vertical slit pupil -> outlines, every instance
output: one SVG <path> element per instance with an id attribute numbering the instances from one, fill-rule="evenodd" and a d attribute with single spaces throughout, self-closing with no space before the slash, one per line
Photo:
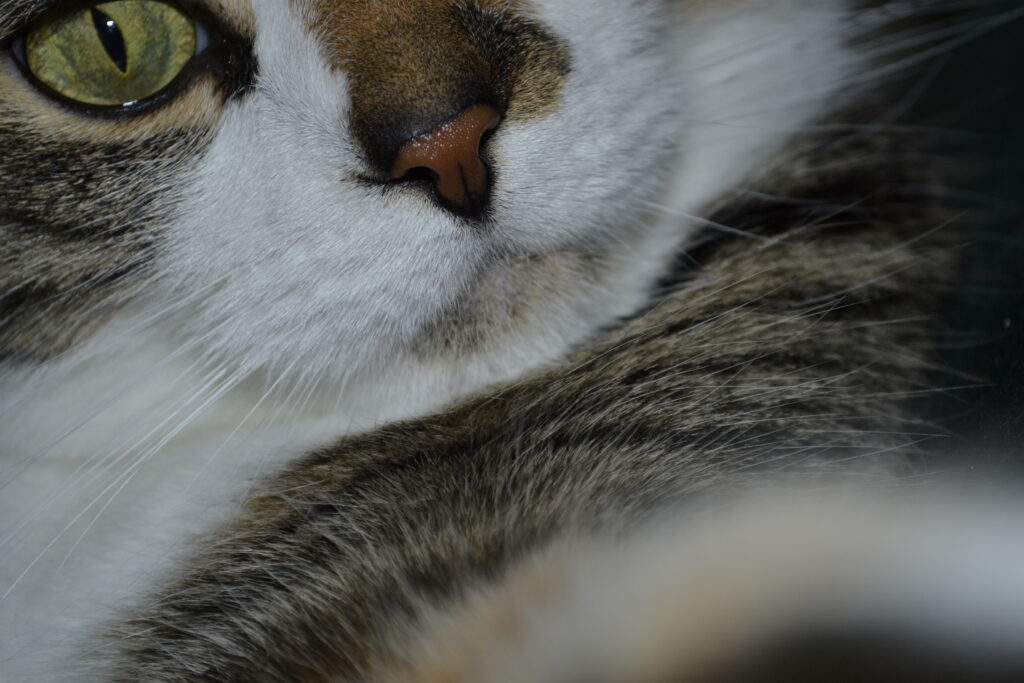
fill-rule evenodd
<path id="1" fill-rule="evenodd" d="M 94 7 L 90 9 L 93 23 L 101 42 L 111 59 L 122 73 L 127 73 L 128 60 L 124 38 L 116 22 L 108 15 Z"/>

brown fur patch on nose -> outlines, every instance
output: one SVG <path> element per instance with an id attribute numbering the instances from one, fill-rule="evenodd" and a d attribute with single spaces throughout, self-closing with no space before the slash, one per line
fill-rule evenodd
<path id="1" fill-rule="evenodd" d="M 501 110 L 505 121 L 538 117 L 554 110 L 571 64 L 567 47 L 526 14 L 522 1 L 507 0 L 301 0 L 311 29 L 322 42 L 330 65 L 348 73 L 352 106 L 351 122 L 355 136 L 368 151 L 371 163 L 387 168 L 391 156 L 405 141 L 434 129 L 470 105 L 485 101 Z"/>

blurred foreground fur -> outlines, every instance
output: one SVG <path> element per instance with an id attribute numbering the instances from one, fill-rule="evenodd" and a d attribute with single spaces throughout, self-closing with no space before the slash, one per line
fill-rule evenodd
<path id="1" fill-rule="evenodd" d="M 605 538 L 558 542 L 513 568 L 494 586 L 473 592 L 456 613 L 429 616 L 427 632 L 412 634 L 412 647 L 397 670 L 378 679 L 392 683 L 571 683 L 717 683 L 751 681 L 1024 681 L 1024 511 L 1017 494 L 1001 489 L 963 491 L 911 488 L 878 491 L 860 487 L 824 486 L 818 490 L 770 489 L 723 503 L 690 506 L 624 540 Z"/>

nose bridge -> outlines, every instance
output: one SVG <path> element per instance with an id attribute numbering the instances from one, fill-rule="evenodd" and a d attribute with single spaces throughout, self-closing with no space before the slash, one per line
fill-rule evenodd
<path id="1" fill-rule="evenodd" d="M 350 101 L 348 130 L 365 154 L 372 179 L 392 179 L 398 158 L 410 143 L 448 139 L 436 134 L 460 117 L 463 122 L 476 119 L 466 113 L 483 104 L 501 121 L 522 121 L 552 112 L 571 67 L 568 47 L 530 17 L 524 7 L 529 0 L 290 0 L 302 4 L 311 31 L 317 36 L 331 67 L 346 74 Z M 452 129 L 472 131 L 450 147 L 458 154 L 432 155 L 423 166 L 445 179 L 445 168 L 471 169 L 476 166 L 476 144 L 491 127 L 472 125 Z M 422 146 L 413 145 L 417 157 Z M 457 157 L 459 164 L 446 163 Z"/>
<path id="2" fill-rule="evenodd" d="M 370 162 L 379 168 L 386 168 L 399 149 L 406 141 L 434 130 L 468 107 L 482 101 L 500 107 L 499 96 L 492 81 L 489 60 L 467 31 L 454 18 L 442 12 L 423 13 L 419 16 L 403 17 L 401 21 L 382 22 L 380 29 L 353 53 L 353 61 L 349 68 L 351 112 L 350 117 L 351 130 L 367 151 Z"/>
<path id="3" fill-rule="evenodd" d="M 332 67 L 346 72 L 350 99 L 350 130 L 366 152 L 370 163 L 379 170 L 386 170 L 394 156 L 405 142 L 437 128 L 468 107 L 482 100 L 500 107 L 499 97 L 493 84 L 491 59 L 464 20 L 459 8 L 466 3 L 450 0 L 312 0 L 310 15 Z"/>

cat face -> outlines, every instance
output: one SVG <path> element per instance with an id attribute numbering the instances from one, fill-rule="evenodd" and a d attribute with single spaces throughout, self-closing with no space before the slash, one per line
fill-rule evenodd
<path id="1" fill-rule="evenodd" d="M 692 165 L 687 187 L 707 186 L 755 163 L 763 138 L 783 138 L 773 127 L 801 122 L 784 94 L 758 120 L 770 132 L 737 145 L 700 126 L 712 117 L 727 129 L 751 102 L 706 95 L 724 83 L 755 83 L 758 98 L 775 83 L 762 77 L 780 65 L 743 64 L 742 53 L 716 39 L 778 43 L 780 58 L 819 64 L 812 79 L 835 80 L 841 51 L 834 24 L 841 3 L 783 0 L 767 3 L 652 0 L 300 0 L 132 0 L 80 4 L 17 0 L 1 9 L 0 114 L 0 229 L 4 243 L 0 350 L 7 358 L 44 359 L 84 343 L 112 318 L 121 317 L 248 371 L 302 367 L 344 381 L 402 362 L 478 364 L 496 378 L 554 357 L 595 329 L 640 306 L 684 231 L 679 220 L 655 220 L 652 205 L 679 177 L 679 158 Z M 147 32 L 140 39 L 120 13 L 146 6 L 159 23 L 167 6 L 195 28 L 193 54 L 168 86 L 127 106 L 100 106 L 59 90 L 86 80 L 74 58 L 57 64 L 66 79 L 55 86 L 31 59 L 40 33 L 71 17 L 123 75 L 164 53 Z M 829 28 L 817 47 L 795 49 L 817 22 Z M 821 69 L 820 54 L 827 54 L 837 68 Z M 798 93 L 814 91 L 805 78 Z"/>
<path id="2" fill-rule="evenodd" d="M 629 249 L 642 201 L 651 198 L 674 144 L 669 52 L 658 49 L 662 4 L 555 0 L 546 2 L 255 2 L 226 0 L 176 5 L 205 32 L 208 45 L 160 101 L 112 109 L 90 109 L 41 89 L 15 48 L 2 65 L 1 135 L 9 152 L 0 167 L 3 240 L 14 248 L 6 260 L 4 352 L 45 356 L 79 339 L 80 326 L 127 302 L 149 312 L 180 302 L 184 335 L 208 334 L 204 351 L 236 357 L 253 368 L 286 360 L 352 371 L 404 354 L 487 344 L 489 336 L 515 340 L 542 319 L 571 337 L 593 303 L 595 290 L 606 286 L 614 250 Z M 424 165 L 404 179 L 392 173 L 398 151 L 480 104 L 491 114 L 485 130 L 462 133 L 463 157 L 484 171 L 475 206 L 462 208 L 438 191 L 453 179 Z M 4 32 L 18 31 L 39 3 L 17 3 L 3 15 Z M 84 11 L 74 4 L 56 12 Z"/>

